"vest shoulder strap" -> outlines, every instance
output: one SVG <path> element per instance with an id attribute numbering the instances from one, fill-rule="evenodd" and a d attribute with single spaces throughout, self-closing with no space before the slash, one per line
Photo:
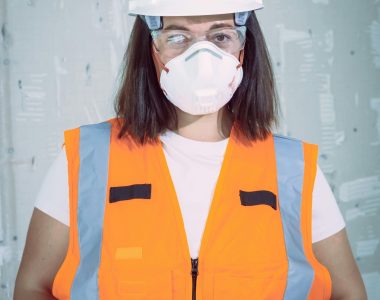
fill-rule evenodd
<path id="1" fill-rule="evenodd" d="M 75 227 L 78 237 L 78 244 L 74 250 L 78 257 L 84 257 L 77 262 L 78 266 L 75 273 L 71 272 L 70 277 L 72 281 L 70 291 L 65 292 L 70 294 L 70 299 L 97 299 L 98 295 L 97 277 L 92 274 L 97 274 L 100 262 L 101 245 L 103 224 L 103 218 L 107 191 L 109 154 L 111 131 L 111 122 L 106 121 L 101 123 L 82 126 L 78 128 L 65 131 L 65 141 L 69 170 L 69 181 L 75 183 L 71 186 L 70 195 L 70 224 Z M 86 243 L 86 241 L 95 241 L 92 243 Z M 61 291 L 55 291 L 58 295 Z"/>

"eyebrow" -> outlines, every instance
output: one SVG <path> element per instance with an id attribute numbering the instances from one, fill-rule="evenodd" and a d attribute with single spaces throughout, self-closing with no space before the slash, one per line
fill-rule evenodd
<path id="1" fill-rule="evenodd" d="M 174 24 L 163 28 L 163 30 L 177 30 L 190 31 L 190 29 L 184 26 L 178 25 L 174 25 Z M 213 24 L 209 29 L 210 30 L 221 28 L 230 28 L 235 27 L 230 24 L 226 23 L 215 23 L 217 24 Z"/>

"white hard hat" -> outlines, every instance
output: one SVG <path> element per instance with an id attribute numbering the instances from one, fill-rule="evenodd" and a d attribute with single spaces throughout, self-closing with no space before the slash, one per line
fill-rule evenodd
<path id="1" fill-rule="evenodd" d="M 262 0 L 129 0 L 129 14 L 134 15 L 161 16 L 184 16 L 207 15 L 212 15 L 232 13 L 249 11 L 263 8 Z"/>

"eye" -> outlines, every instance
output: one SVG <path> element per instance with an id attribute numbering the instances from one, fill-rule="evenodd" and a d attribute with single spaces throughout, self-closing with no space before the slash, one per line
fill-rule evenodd
<path id="1" fill-rule="evenodd" d="M 215 42 L 221 43 L 225 43 L 231 41 L 231 37 L 229 35 L 222 33 L 217 33 L 219 34 L 215 34 L 213 38 Z"/>
<path id="2" fill-rule="evenodd" d="M 171 34 L 173 35 L 168 35 L 167 39 L 167 43 L 170 45 L 179 45 L 187 43 L 188 39 L 184 34 Z"/>

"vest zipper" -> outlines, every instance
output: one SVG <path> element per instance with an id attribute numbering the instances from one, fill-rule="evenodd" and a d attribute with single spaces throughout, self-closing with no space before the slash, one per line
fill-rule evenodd
<path id="1" fill-rule="evenodd" d="M 198 272 L 198 258 L 193 259 L 192 257 L 191 259 L 191 266 L 192 284 L 192 300 L 196 300 L 196 283 Z"/>

